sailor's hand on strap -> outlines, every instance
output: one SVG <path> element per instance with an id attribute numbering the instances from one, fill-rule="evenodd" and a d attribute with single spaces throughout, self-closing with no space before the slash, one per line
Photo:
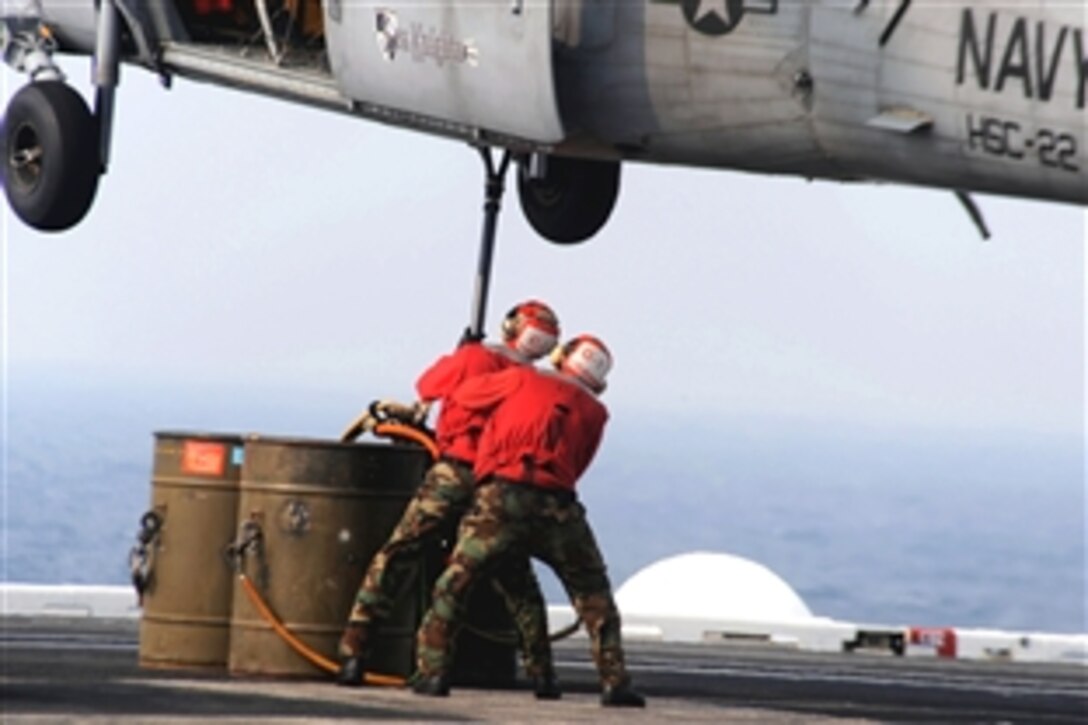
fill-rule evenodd
<path id="1" fill-rule="evenodd" d="M 458 343 L 458 348 L 466 344 L 481 342 L 485 336 L 483 332 L 474 332 L 471 327 L 466 327 L 461 336 Z"/>
<path id="2" fill-rule="evenodd" d="M 378 416 L 415 426 L 421 426 L 426 419 L 430 406 L 420 401 L 408 404 L 392 400 L 382 400 L 375 403 L 371 410 Z"/>

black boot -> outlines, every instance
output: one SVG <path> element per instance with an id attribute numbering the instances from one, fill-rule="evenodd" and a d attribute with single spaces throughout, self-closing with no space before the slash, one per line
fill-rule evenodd
<path id="1" fill-rule="evenodd" d="M 536 699 L 541 700 L 556 700 L 561 699 L 562 694 L 554 671 L 548 671 L 533 678 L 533 688 Z"/>
<path id="2" fill-rule="evenodd" d="M 611 707 L 645 707 L 645 698 L 630 687 L 629 683 L 624 683 L 614 686 L 605 686 L 601 695 L 601 702 L 602 706 Z"/>
<path id="3" fill-rule="evenodd" d="M 365 665 L 365 659 L 361 656 L 341 657 L 340 664 L 340 668 L 336 675 L 336 683 L 341 686 L 352 687 L 358 687 L 364 685 Z"/>
<path id="4" fill-rule="evenodd" d="M 338 647 L 338 651 L 340 658 L 340 667 L 335 678 L 338 685 L 352 687 L 363 686 L 366 666 L 367 636 L 367 625 L 357 622 L 349 622 L 342 635 Z"/>
<path id="5" fill-rule="evenodd" d="M 412 689 L 416 694 L 437 697 L 445 697 L 449 695 L 450 691 L 449 679 L 443 675 L 437 675 L 427 676 L 418 674 L 412 684 Z"/>

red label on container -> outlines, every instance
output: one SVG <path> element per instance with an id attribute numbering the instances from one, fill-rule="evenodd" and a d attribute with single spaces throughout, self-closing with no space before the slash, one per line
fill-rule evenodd
<path id="1" fill-rule="evenodd" d="M 181 469 L 183 473 L 212 476 L 221 476 L 224 472 L 226 461 L 226 449 L 223 444 L 197 441 L 185 441 L 182 452 Z"/>

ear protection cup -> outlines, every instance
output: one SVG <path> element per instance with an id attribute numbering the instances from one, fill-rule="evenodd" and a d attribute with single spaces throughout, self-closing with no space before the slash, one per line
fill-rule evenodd
<path id="1" fill-rule="evenodd" d="M 550 360 L 552 364 L 557 371 L 561 370 L 564 362 L 567 358 L 580 338 L 574 338 L 564 343 L 556 346 L 553 350 L 550 356 Z"/>
<path id="2" fill-rule="evenodd" d="M 504 341 L 510 341 L 516 336 L 518 329 L 518 316 L 522 305 L 517 305 L 510 309 L 506 314 L 501 324 L 501 333 Z"/>

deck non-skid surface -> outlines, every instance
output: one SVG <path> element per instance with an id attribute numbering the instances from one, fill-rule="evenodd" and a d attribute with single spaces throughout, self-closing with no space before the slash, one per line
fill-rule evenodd
<path id="1" fill-rule="evenodd" d="M 634 642 L 628 644 L 629 663 L 637 687 L 650 699 L 646 710 L 602 709 L 585 639 L 572 639 L 556 644 L 556 655 L 565 696 L 558 702 L 537 702 L 527 688 L 508 690 L 457 688 L 449 698 L 426 698 L 398 688 L 339 688 L 326 681 L 286 681 L 140 669 L 135 621 L 120 621 L 6 618 L 2 620 L 2 701 L 0 717 L 4 723 L 105 722 L 156 723 L 200 720 L 221 723 L 389 720 L 416 722 L 783 722 L 856 721 L 1079 723 L 1088 721 L 1088 668 L 1078 665 L 1035 665 L 900 658 L 874 654 L 815 654 L 786 650 L 717 645 L 674 645 Z"/>

